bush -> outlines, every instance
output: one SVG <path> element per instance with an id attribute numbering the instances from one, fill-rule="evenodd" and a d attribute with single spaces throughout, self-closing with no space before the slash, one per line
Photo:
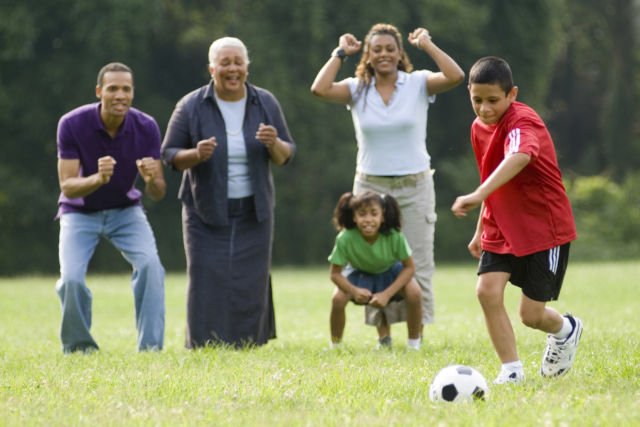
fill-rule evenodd
<path id="1" fill-rule="evenodd" d="M 617 184 L 605 176 L 599 176 L 581 177 L 574 179 L 568 187 L 568 193 L 572 202 L 579 238 L 572 246 L 572 255 L 583 260 L 597 260 L 629 259 L 640 252 L 640 198 L 636 190 L 640 184 L 640 174 L 631 174 L 621 184 Z"/>

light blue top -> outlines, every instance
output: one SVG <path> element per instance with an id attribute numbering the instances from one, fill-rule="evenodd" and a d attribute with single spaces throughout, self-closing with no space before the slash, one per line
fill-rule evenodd
<path id="1" fill-rule="evenodd" d="M 228 180 L 227 185 L 229 198 L 242 198 L 247 197 L 253 194 L 251 184 L 247 152 L 242 128 L 245 114 L 246 96 L 237 101 L 227 101 L 221 100 L 214 92 L 215 98 L 221 113 L 224 119 L 227 137 L 228 151 Z"/>
<path id="2" fill-rule="evenodd" d="M 395 91 L 386 105 L 375 87 L 375 78 L 371 82 L 368 92 L 366 87 L 357 95 L 359 79 L 354 77 L 346 79 L 350 89 L 353 101 L 350 106 L 358 147 L 356 171 L 371 175 L 389 176 L 406 175 L 422 172 L 430 169 L 430 157 L 426 148 L 427 128 L 427 119 L 429 103 L 435 102 L 435 95 L 428 96 L 426 85 L 427 77 L 431 72 L 427 70 L 419 70 L 409 73 L 399 71 Z"/>

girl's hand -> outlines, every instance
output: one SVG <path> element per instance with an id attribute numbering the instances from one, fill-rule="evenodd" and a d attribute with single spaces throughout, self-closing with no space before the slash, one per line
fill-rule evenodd
<path id="1" fill-rule="evenodd" d="M 351 295 L 354 301 L 359 304 L 366 304 L 370 301 L 372 296 L 371 292 L 367 289 L 356 287 L 354 286 L 355 289 L 353 290 L 352 295 Z"/>
<path id="2" fill-rule="evenodd" d="M 370 305 L 377 308 L 384 308 L 388 303 L 390 299 L 390 296 L 387 296 L 385 292 L 381 292 L 374 294 L 369 302 L 369 306 Z"/>

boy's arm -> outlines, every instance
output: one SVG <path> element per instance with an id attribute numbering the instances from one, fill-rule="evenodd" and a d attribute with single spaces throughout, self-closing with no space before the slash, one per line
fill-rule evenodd
<path id="1" fill-rule="evenodd" d="M 374 294 L 370 301 L 370 305 L 376 307 L 381 308 L 386 306 L 391 298 L 399 291 L 406 286 L 413 277 L 415 273 L 415 267 L 413 259 L 410 255 L 408 258 L 402 261 L 403 268 L 398 275 L 395 281 L 387 288 L 384 291 Z"/>
<path id="2" fill-rule="evenodd" d="M 335 264 L 331 264 L 330 275 L 331 281 L 341 290 L 352 297 L 357 304 L 367 304 L 371 298 L 371 292 L 367 289 L 357 287 L 350 283 L 342 274 L 343 267 Z"/>
<path id="3" fill-rule="evenodd" d="M 485 206 L 483 202 L 481 205 L 479 214 L 477 222 L 476 230 L 472 239 L 468 245 L 468 249 L 470 253 L 474 258 L 479 259 L 482 251 L 481 247 L 482 225 L 482 219 L 484 212 Z"/>
<path id="4" fill-rule="evenodd" d="M 457 197 L 451 209 L 454 215 L 458 217 L 465 217 L 469 211 L 481 205 L 487 197 L 500 187 L 509 181 L 527 166 L 531 159 L 530 155 L 522 153 L 515 153 L 505 158 L 493 172 L 476 190 L 469 194 Z"/>

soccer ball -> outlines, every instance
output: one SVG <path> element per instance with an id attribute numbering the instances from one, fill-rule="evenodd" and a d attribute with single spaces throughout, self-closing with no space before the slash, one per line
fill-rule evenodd
<path id="1" fill-rule="evenodd" d="M 436 375 L 430 386 L 429 395 L 431 400 L 435 402 L 441 401 L 456 402 L 484 400 L 489 390 L 485 379 L 477 370 L 471 367 L 463 365 L 452 365 L 444 368 Z"/>

